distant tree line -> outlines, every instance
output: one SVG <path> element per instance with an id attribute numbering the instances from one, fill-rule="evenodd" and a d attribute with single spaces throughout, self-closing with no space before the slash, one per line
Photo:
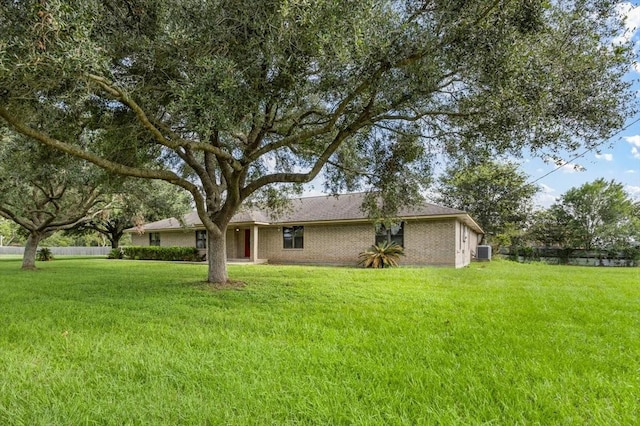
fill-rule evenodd
<path id="1" fill-rule="evenodd" d="M 2 245 L 19 244 L 25 246 L 22 269 L 35 269 L 37 246 L 99 245 L 107 242 L 114 248 L 118 247 L 126 229 L 139 225 L 144 222 L 184 214 L 190 207 L 189 197 L 181 189 L 166 182 L 125 178 L 107 172 L 91 163 L 49 148 L 5 128 L 0 134 L 0 233 Z"/>
<path id="2" fill-rule="evenodd" d="M 579 250 L 592 253 L 599 257 L 622 258 L 636 261 L 640 260 L 640 201 L 633 199 L 624 189 L 623 185 L 614 181 L 607 181 L 601 178 L 576 188 L 572 188 L 562 195 L 557 202 L 547 209 L 537 211 L 532 217 L 521 240 L 516 242 L 518 246 L 553 247 L 565 249 L 565 257 L 571 257 L 572 252 Z"/>
<path id="3" fill-rule="evenodd" d="M 450 166 L 439 178 L 435 201 L 448 206 L 469 212 L 486 232 L 486 242 L 492 245 L 496 252 L 500 249 L 513 255 L 531 259 L 549 255 L 566 261 L 576 251 L 589 252 L 595 256 L 640 260 L 640 201 L 631 197 L 620 183 L 600 179 L 569 190 L 548 208 L 534 210 L 533 199 L 538 190 L 537 186 L 527 183 L 529 177 L 517 169 L 517 165 L 508 162 L 482 161 L 477 163 L 461 162 Z"/>

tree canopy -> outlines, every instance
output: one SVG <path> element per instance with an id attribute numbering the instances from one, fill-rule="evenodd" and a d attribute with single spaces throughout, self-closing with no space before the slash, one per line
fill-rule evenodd
<path id="1" fill-rule="evenodd" d="M 103 170 L 90 163 L 49 148 L 25 137 L 3 131 L 0 135 L 0 216 L 10 220 L 18 225 L 28 234 L 23 260 L 23 269 L 35 269 L 36 250 L 40 241 L 58 231 L 73 229 L 88 220 L 106 206 L 103 192 L 109 187 L 108 176 Z"/>
<path id="2" fill-rule="evenodd" d="M 12 221 L 4 219 L 0 216 L 0 246 L 8 246 L 17 241 L 19 241 L 20 237 L 18 234 L 18 226 Z"/>
<path id="3" fill-rule="evenodd" d="M 570 248 L 578 248 L 587 250 L 598 249 L 620 250 L 640 246 L 640 203 L 633 201 L 620 183 L 613 181 L 607 181 L 601 178 L 576 188 L 572 188 L 562 195 L 559 201 L 550 208 L 550 212 L 557 222 L 564 224 L 563 229 L 567 234 L 564 239 Z"/>
<path id="4" fill-rule="evenodd" d="M 414 1 L 386 0 L 303 1 L 299 0 L 54 0 L 22 1 L 0 2 L 0 123 L 42 143 L 124 175 L 164 180 L 190 191 L 209 238 L 209 281 L 226 281 L 224 238 L 227 224 L 244 201 L 276 186 L 306 183 L 325 171 L 329 190 L 375 189 L 394 206 L 416 197 L 428 177 L 433 153 L 466 154 L 519 153 L 524 146 L 539 155 L 596 145 L 629 115 L 631 92 L 621 78 L 633 61 L 630 45 L 610 46 L 621 29 L 614 2 L 602 0 L 547 1 L 543 0 Z"/>
<path id="5" fill-rule="evenodd" d="M 112 247 L 117 249 L 126 229 L 140 226 L 147 222 L 151 222 L 170 217 L 181 218 L 192 209 L 188 194 L 180 188 L 162 181 L 130 179 L 122 184 L 109 198 L 109 205 L 99 214 L 94 216 L 89 220 L 73 231 L 82 234 L 93 231 L 97 232 L 108 239 Z"/>

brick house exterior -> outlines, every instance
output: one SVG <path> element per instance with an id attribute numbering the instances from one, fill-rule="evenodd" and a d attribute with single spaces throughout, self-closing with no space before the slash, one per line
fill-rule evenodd
<path id="1" fill-rule="evenodd" d="M 293 200 L 290 210 L 282 216 L 272 217 L 261 211 L 240 212 L 232 219 L 227 231 L 227 258 L 231 260 L 245 260 L 253 262 L 290 263 L 305 263 L 351 265 L 357 264 L 358 254 L 375 243 L 377 230 L 379 238 L 385 238 L 380 230 L 366 216 L 361 210 L 363 194 L 344 194 L 337 197 L 332 196 L 310 197 Z M 483 234 L 482 230 L 468 214 L 462 211 L 425 203 L 399 212 L 399 225 L 392 230 L 393 238 L 403 244 L 405 256 L 400 259 L 402 265 L 431 265 L 455 267 L 463 267 L 471 262 Z M 130 229 L 133 245 L 196 246 L 205 251 L 204 228 L 196 213 L 192 212 L 183 218 L 183 225 L 177 219 L 167 219 L 147 224 L 140 230 Z"/>

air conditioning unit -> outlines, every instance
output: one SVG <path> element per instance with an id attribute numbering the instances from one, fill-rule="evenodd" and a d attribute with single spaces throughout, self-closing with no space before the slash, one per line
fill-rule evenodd
<path id="1" fill-rule="evenodd" d="M 489 261 L 491 260 L 491 246 L 489 245 L 479 245 L 477 248 L 477 258 L 478 260 Z"/>

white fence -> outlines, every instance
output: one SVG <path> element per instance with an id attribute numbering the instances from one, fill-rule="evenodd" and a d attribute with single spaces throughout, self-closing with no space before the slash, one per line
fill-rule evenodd
<path id="1" fill-rule="evenodd" d="M 53 255 L 67 255 L 90 256 L 107 256 L 111 250 L 111 247 L 48 247 L 51 251 Z M 24 252 L 24 247 L 2 246 L 4 247 L 0 247 L 0 255 L 22 255 Z"/>

